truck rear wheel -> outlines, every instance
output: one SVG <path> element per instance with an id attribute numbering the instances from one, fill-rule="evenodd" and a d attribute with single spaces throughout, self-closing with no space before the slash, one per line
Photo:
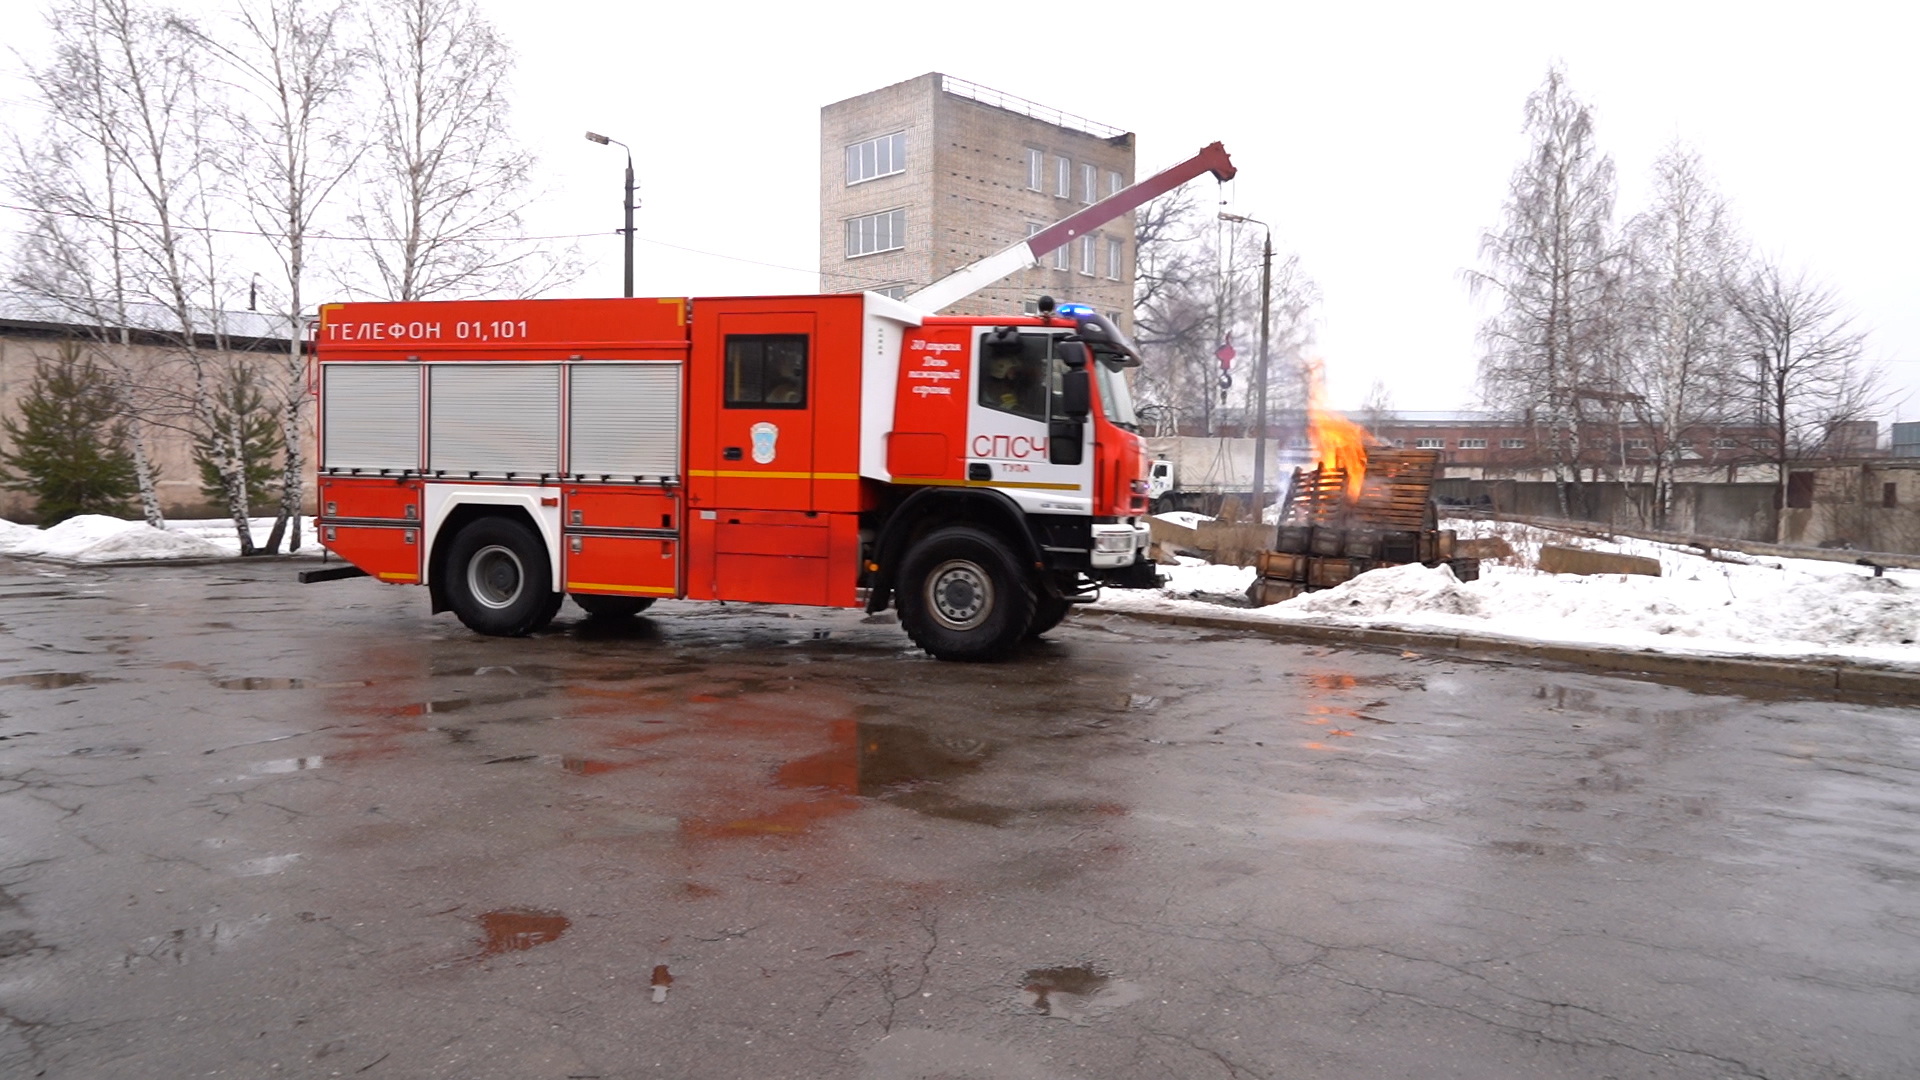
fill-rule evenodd
<path id="1" fill-rule="evenodd" d="M 919 541 L 903 560 L 899 601 L 902 625 L 915 644 L 940 660 L 987 661 L 1002 659 L 1022 642 L 1033 619 L 1036 600 L 1033 587 L 1003 543 L 985 531 L 955 525 L 936 530 Z"/>
<path id="2" fill-rule="evenodd" d="M 463 624 L 476 632 L 496 636 L 523 636 L 547 624 L 557 612 L 561 595 L 550 590 L 551 566 L 544 544 L 531 528 L 519 520 L 496 516 L 476 519 L 454 536 L 446 564 L 446 587 L 449 604 Z"/>
<path id="3" fill-rule="evenodd" d="M 574 602 L 586 612 L 589 617 L 600 619 L 619 619 L 632 617 L 651 607 L 655 601 L 653 597 L 622 596 L 599 594 L 570 594 Z"/>

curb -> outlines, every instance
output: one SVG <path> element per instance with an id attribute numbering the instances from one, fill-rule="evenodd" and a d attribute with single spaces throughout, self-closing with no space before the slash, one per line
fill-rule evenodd
<path id="1" fill-rule="evenodd" d="M 1666 654 L 1650 650 L 1630 650 L 1536 642 L 1495 636 L 1317 624 L 1288 624 L 1235 617 L 1166 612 L 1105 609 L 1102 614 L 1182 626 L 1252 633 L 1284 641 L 1364 645 L 1377 647 L 1441 649 L 1473 653 L 1498 652 L 1603 671 L 1757 684 L 1798 690 L 1875 694 L 1920 699 L 1920 672 L 1868 667 L 1839 662 L 1765 660 L 1730 656 Z"/>

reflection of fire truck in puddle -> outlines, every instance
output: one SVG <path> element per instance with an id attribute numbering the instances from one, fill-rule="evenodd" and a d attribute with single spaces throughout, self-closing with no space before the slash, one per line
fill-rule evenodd
<path id="1" fill-rule="evenodd" d="M 317 331 L 322 539 L 328 548 L 383 582 L 427 584 L 434 604 L 484 634 L 523 635 L 549 622 L 567 594 L 593 615 L 628 616 L 665 597 L 884 609 L 894 603 L 912 640 L 941 659 L 994 659 L 1050 628 L 1103 585 L 1150 585 L 1158 581 L 1146 551 L 1147 464 L 1123 375 L 1141 357 L 1112 322 L 1085 306 L 1042 303 L 1039 317 L 939 316 L 936 312 L 1199 174 L 1234 175 L 1217 143 L 1186 162 L 1114 195 L 899 302 L 874 293 L 788 297 L 343 304 L 324 307 Z"/>

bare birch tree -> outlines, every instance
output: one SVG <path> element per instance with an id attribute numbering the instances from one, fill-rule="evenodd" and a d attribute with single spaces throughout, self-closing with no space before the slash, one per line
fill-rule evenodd
<path id="1" fill-rule="evenodd" d="M 1646 432 L 1655 463 L 1652 498 L 1653 524 L 1665 528 L 1672 512 L 1675 474 L 1685 455 L 1689 431 L 1724 421 L 1736 406 L 1738 373 L 1730 292 L 1745 255 L 1725 203 L 1707 177 L 1696 152 L 1675 143 L 1655 162 L 1652 204 L 1626 225 L 1627 271 L 1624 308 L 1626 360 L 1621 369 L 1638 430 Z"/>
<path id="2" fill-rule="evenodd" d="M 111 29 L 126 14 L 88 0 L 75 0 L 50 9 L 46 16 L 54 34 L 53 55 L 45 66 L 29 70 L 28 77 L 49 119 L 35 140 L 13 136 L 7 172 L 8 187 L 28 208 L 29 225 L 10 277 L 11 284 L 89 331 L 95 357 L 111 374 L 123 416 L 143 517 L 154 527 L 165 526 L 146 438 L 155 405 L 149 366 L 133 352 L 134 308 L 141 301 L 133 263 L 138 252 L 121 213 L 132 197 L 126 186 L 124 126 L 130 113 L 125 69 L 134 62 Z"/>
<path id="3" fill-rule="evenodd" d="M 511 48 L 471 0 L 372 0 L 364 7 L 374 111 L 372 146 L 363 160 L 361 204 L 351 219 L 363 234 L 373 274 L 362 290 L 392 301 L 483 295 L 534 295 L 570 278 L 575 262 L 521 236 L 533 159 L 514 139 L 508 125 L 508 79 L 513 63 Z"/>
<path id="4" fill-rule="evenodd" d="M 1614 284 L 1614 253 L 1609 232 L 1615 192 L 1613 161 L 1596 147 L 1592 111 L 1569 90 L 1564 71 L 1555 67 L 1525 103 L 1524 128 L 1533 145 L 1511 178 L 1501 227 L 1483 234 L 1479 252 L 1485 269 L 1467 272 L 1468 288 L 1477 295 L 1492 295 L 1500 310 L 1482 325 L 1481 393 L 1488 403 L 1516 414 L 1533 416 L 1544 432 L 1554 472 L 1561 513 L 1570 514 L 1569 483 L 1579 484 L 1581 414 L 1593 371 L 1605 350 L 1608 330 L 1607 297 Z"/>
<path id="5" fill-rule="evenodd" d="M 1147 205 L 1137 229 L 1135 337 L 1150 361 L 1141 371 L 1137 392 L 1145 408 L 1166 410 L 1194 419 L 1202 430 L 1213 433 L 1222 410 L 1238 408 L 1249 424 L 1257 406 L 1255 366 L 1258 361 L 1259 292 L 1262 234 L 1257 228 L 1223 228 L 1211 217 L 1202 217 L 1191 197 L 1176 193 Z M 1269 412 L 1301 405 L 1300 358 L 1313 333 L 1312 312 L 1320 299 L 1317 287 L 1306 274 L 1297 254 L 1276 252 L 1272 275 L 1268 393 Z M 1231 387 L 1223 387 L 1217 348 L 1230 341 L 1236 353 Z"/>
<path id="6" fill-rule="evenodd" d="M 304 496 L 306 401 L 304 334 L 305 307 L 304 287 L 309 265 L 309 240 L 323 209 L 352 170 L 361 147 L 352 136 L 353 54 L 346 39 L 350 7 L 299 0 L 252 0 L 234 13 L 237 38 L 230 44 L 205 36 L 206 45 L 224 59 L 242 96 L 233 120 L 240 147 L 241 198 L 254 225 L 267 239 L 280 271 L 280 287 L 268 292 L 277 296 L 288 343 L 285 372 L 276 383 L 280 430 L 284 447 L 278 516 L 261 550 L 276 554 L 285 533 L 290 552 L 301 547 L 300 514 Z"/>
<path id="7" fill-rule="evenodd" d="M 1845 426 L 1869 418 L 1883 406 L 1885 396 L 1881 373 L 1865 358 L 1866 333 L 1857 329 L 1832 290 L 1810 280 L 1804 272 L 1789 277 L 1776 262 L 1762 259 L 1733 294 L 1732 303 L 1738 319 L 1746 362 L 1742 374 L 1760 425 L 1769 431 L 1768 459 L 1777 467 L 1778 506 L 1787 507 L 1790 466 L 1795 461 L 1843 449 Z"/>

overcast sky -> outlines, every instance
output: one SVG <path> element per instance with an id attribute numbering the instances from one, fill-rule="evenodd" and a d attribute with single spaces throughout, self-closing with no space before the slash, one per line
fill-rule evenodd
<path id="1" fill-rule="evenodd" d="M 1857 315 L 1903 404 L 1896 418 L 1920 420 L 1920 216 L 1915 193 L 1920 172 L 1920 7 L 1910 3 L 1381 4 L 920 4 L 739 5 L 484 1 L 518 50 L 515 127 L 540 156 L 546 196 L 528 223 L 536 234 L 605 233 L 581 241 L 590 269 L 571 294 L 619 294 L 620 151 L 584 141 L 589 128 L 631 144 L 641 185 L 636 290 L 644 296 L 814 291 L 817 287 L 818 119 L 821 105 L 935 70 L 1136 132 L 1141 176 L 1220 139 L 1241 171 L 1223 190 L 1206 177 L 1198 194 L 1273 223 L 1277 246 L 1298 251 L 1325 294 L 1317 333 L 1335 402 L 1357 407 L 1374 378 L 1385 379 L 1399 409 L 1445 409 L 1474 405 L 1477 311 L 1459 280 L 1484 229 L 1498 222 L 1505 185 L 1522 152 L 1521 105 L 1553 62 L 1565 64 L 1573 90 L 1596 109 L 1599 141 L 1619 169 L 1621 222 L 1644 202 L 1652 159 L 1675 138 L 1697 147 L 1754 245 L 1834 287 Z M 0 0 L 7 37 L 32 57 L 45 36 L 37 0 Z M 0 104 L 27 96 L 7 63 Z M 180 6 L 212 17 L 221 3 L 189 0 Z"/>

